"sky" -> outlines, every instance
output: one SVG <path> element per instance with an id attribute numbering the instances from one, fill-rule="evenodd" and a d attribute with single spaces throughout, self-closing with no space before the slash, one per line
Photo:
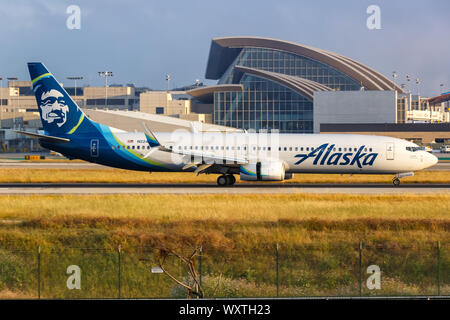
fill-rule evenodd
<path id="1" fill-rule="evenodd" d="M 211 38 L 226 36 L 259 36 L 291 41 L 335 52 L 347 56 L 373 68 L 391 79 L 394 70 L 398 75 L 396 83 L 406 83 L 406 74 L 411 76 L 410 91 L 417 93 L 416 78 L 420 80 L 419 91 L 421 95 L 432 96 L 440 94 L 440 84 L 444 84 L 444 91 L 450 91 L 450 46 L 448 34 L 450 30 L 450 0 L 423 1 L 413 0 L 406 1 L 396 0 L 382 1 L 370 0 L 312 1 L 290 0 L 221 0 L 165 0 L 0 0 L 0 77 L 17 77 L 21 80 L 29 80 L 26 63 L 32 61 L 42 61 L 59 81 L 72 86 L 66 76 L 83 76 L 82 84 L 93 86 L 104 85 L 104 79 L 99 77 L 98 71 L 111 71 L 115 74 L 109 83 L 125 84 L 130 83 L 155 89 L 167 89 L 166 74 L 171 74 L 171 88 L 192 84 L 198 79 L 206 84 L 214 84 L 215 81 L 204 79 Z M 367 20 L 372 15 L 366 11 L 371 4 L 380 7 L 380 29 L 368 29 Z M 80 7 L 80 29 L 67 28 L 67 20 L 73 21 L 66 11 L 71 4 Z"/>

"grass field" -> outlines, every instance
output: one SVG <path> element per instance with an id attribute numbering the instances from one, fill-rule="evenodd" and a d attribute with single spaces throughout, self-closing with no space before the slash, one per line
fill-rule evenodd
<path id="1" fill-rule="evenodd" d="M 0 196 L 0 297 L 36 297 L 36 250 L 39 245 L 42 249 L 42 296 L 51 298 L 117 297 L 117 247 L 122 246 L 122 297 L 183 297 L 183 290 L 163 275 L 153 275 L 149 271 L 158 248 L 167 247 L 185 253 L 200 244 L 203 248 L 203 276 L 206 293 L 210 295 L 222 273 L 217 297 L 256 297 L 276 295 L 276 245 L 279 244 L 279 269 L 278 288 L 280 296 L 329 295 L 357 295 L 359 274 L 358 246 L 361 240 L 364 244 L 362 264 L 364 268 L 371 264 L 379 264 L 383 272 L 383 286 L 376 294 L 436 294 L 436 242 L 440 241 L 441 294 L 450 294 L 450 194 L 428 195 L 370 195 L 364 196 L 342 195 L 199 195 L 29 196 Z M 65 288 L 66 275 L 65 268 L 72 264 L 80 265 L 85 276 L 83 290 L 74 292 Z M 170 269 L 181 277 L 186 276 L 177 261 L 170 261 Z M 362 294 L 375 294 L 365 288 Z"/>
<path id="2" fill-rule="evenodd" d="M 215 183 L 218 175 L 207 175 L 203 174 L 198 176 L 191 172 L 179 173 L 162 173 L 154 172 L 152 173 L 132 171 L 117 169 L 92 170 L 88 169 L 40 169 L 24 168 L 18 169 L 11 168 L 7 169 L 0 169 L 0 183 L 80 183 L 84 182 L 101 183 L 181 183 Z M 325 174 L 295 174 L 293 179 L 284 181 L 283 183 L 387 183 L 391 183 L 394 175 L 367 175 L 357 174 L 353 175 Z M 412 177 L 402 178 L 402 183 L 450 183 L 450 171 L 422 171 L 417 173 Z M 242 181 L 242 183 L 252 183 L 250 182 Z M 239 183 L 239 176 L 236 176 Z"/>

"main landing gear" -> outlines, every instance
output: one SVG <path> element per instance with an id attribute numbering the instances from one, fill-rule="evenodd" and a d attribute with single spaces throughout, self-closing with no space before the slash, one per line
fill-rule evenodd
<path id="1" fill-rule="evenodd" d="M 217 184 L 220 186 L 229 186 L 233 185 L 236 181 L 236 178 L 231 174 L 226 174 L 228 175 L 222 174 L 224 175 L 220 175 L 217 179 Z"/>

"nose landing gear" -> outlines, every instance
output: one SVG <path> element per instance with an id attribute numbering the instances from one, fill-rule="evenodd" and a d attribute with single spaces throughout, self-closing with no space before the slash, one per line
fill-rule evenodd
<path id="1" fill-rule="evenodd" d="M 224 175 L 220 175 L 217 179 L 217 184 L 220 186 L 229 186 L 233 185 L 236 181 L 236 178 L 231 174 L 226 174 L 228 175 L 222 174 Z"/>
<path id="2" fill-rule="evenodd" d="M 395 178 L 394 177 L 393 182 L 394 187 L 398 187 L 400 184 L 400 179 L 399 178 Z"/>
<path id="3" fill-rule="evenodd" d="M 400 178 L 411 176 L 414 176 L 414 172 L 405 172 L 401 173 L 397 173 L 394 178 L 393 181 L 393 183 L 394 187 L 398 187 L 400 184 Z"/>

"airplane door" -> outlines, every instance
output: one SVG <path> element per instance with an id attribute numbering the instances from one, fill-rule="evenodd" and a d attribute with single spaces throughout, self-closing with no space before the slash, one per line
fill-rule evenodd
<path id="1" fill-rule="evenodd" d="M 90 148 L 91 157 L 98 157 L 99 155 L 99 140 L 97 139 L 91 139 Z"/>
<path id="2" fill-rule="evenodd" d="M 386 160 L 394 160 L 394 144 L 393 142 L 390 142 L 386 143 Z"/>

